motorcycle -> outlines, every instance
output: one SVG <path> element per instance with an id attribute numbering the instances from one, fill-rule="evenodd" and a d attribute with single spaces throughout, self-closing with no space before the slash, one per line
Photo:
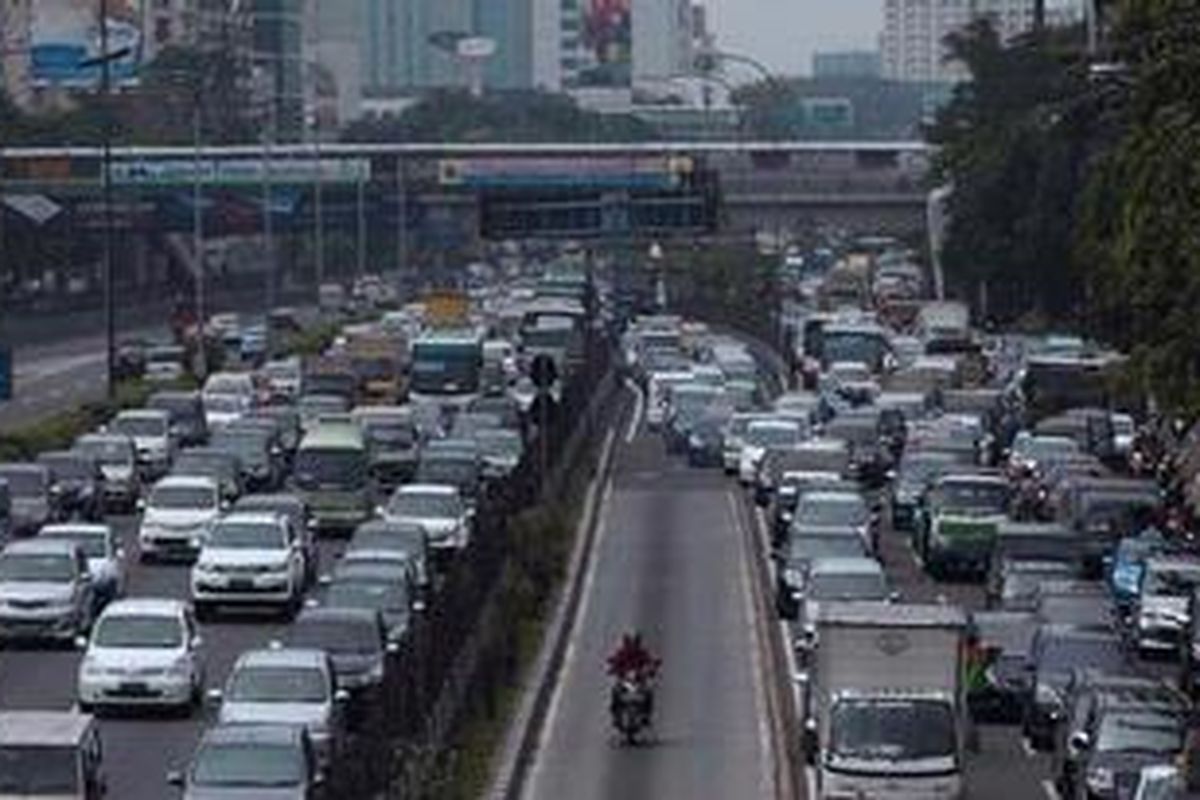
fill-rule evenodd
<path id="1" fill-rule="evenodd" d="M 613 727 L 621 736 L 624 743 L 631 746 L 636 745 L 641 732 L 650 726 L 651 722 L 653 700 L 652 689 L 648 681 L 625 677 L 617 680 L 613 687 L 610 708 Z"/>

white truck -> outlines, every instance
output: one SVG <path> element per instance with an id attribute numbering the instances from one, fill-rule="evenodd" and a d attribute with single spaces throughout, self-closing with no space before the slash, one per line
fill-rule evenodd
<path id="1" fill-rule="evenodd" d="M 918 337 L 922 339 L 927 354 L 947 354 L 968 352 L 975 346 L 970 324 L 970 312 L 966 304 L 955 301 L 933 301 L 923 304 L 919 311 L 916 325 Z"/>
<path id="2" fill-rule="evenodd" d="M 967 618 L 961 608 L 941 605 L 903 605 L 872 602 L 822 603 L 816 616 L 815 650 L 810 672 L 801 677 L 806 755 L 816 768 L 817 795 L 814 800 L 869 797 L 878 800 L 961 800 L 965 795 L 963 773 L 968 721 L 962 663 Z"/>

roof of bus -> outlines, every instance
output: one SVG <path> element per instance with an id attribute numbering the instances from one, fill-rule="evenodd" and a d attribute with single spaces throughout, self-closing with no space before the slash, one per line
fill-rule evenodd
<path id="1" fill-rule="evenodd" d="M 360 429 L 355 424 L 321 424 L 305 435 L 299 449 L 314 448 L 360 448 L 364 446 L 364 440 Z"/>

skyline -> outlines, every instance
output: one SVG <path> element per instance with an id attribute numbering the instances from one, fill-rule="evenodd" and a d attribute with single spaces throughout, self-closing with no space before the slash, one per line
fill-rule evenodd
<path id="1" fill-rule="evenodd" d="M 824 3 L 819 0 L 702 0 L 709 13 L 709 27 L 721 48 L 753 57 L 778 74 L 811 74 L 811 55 L 817 51 L 878 48 L 878 36 L 882 27 L 883 0 L 840 0 L 835 4 Z"/>

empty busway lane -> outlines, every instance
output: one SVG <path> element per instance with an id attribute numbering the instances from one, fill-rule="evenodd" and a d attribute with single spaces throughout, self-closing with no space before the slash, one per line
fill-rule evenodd
<path id="1" fill-rule="evenodd" d="M 671 798 L 765 798 L 775 796 L 772 748 L 752 599 L 746 538 L 738 526 L 735 490 L 718 471 L 694 470 L 665 456 L 659 438 L 643 435 L 619 450 L 611 485 L 601 507 L 596 552 L 585 580 L 584 595 L 523 796 L 529 800 Z M 620 744 L 609 726 L 606 657 L 626 630 L 641 630 L 652 651 L 665 661 L 656 696 L 655 730 L 646 743 L 632 748 Z"/>

